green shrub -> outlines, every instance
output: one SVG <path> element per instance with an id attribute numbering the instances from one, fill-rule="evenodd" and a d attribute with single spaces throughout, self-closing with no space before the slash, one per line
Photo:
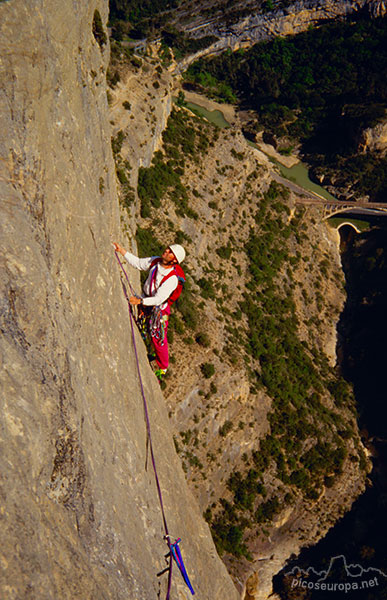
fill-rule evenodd
<path id="1" fill-rule="evenodd" d="M 107 79 L 108 85 L 112 88 L 114 88 L 116 85 L 121 79 L 120 74 L 118 70 L 116 70 L 113 72 L 109 69 L 108 68 L 107 75 Z"/>
<path id="2" fill-rule="evenodd" d="M 226 420 L 224 424 L 219 428 L 219 434 L 223 437 L 224 437 L 230 432 L 233 427 L 233 425 L 232 421 L 228 420 Z"/>
<path id="3" fill-rule="evenodd" d="M 200 332 L 196 335 L 195 340 L 199 345 L 200 345 L 206 348 L 210 347 L 211 343 L 211 342 L 210 338 L 208 334 L 204 332 Z"/>
<path id="4" fill-rule="evenodd" d="M 244 156 L 245 156 L 243 152 L 242 153 L 238 153 L 233 147 L 231 150 L 231 152 L 232 156 L 236 159 L 239 160 L 243 160 Z"/>
<path id="5" fill-rule="evenodd" d="M 213 394 L 217 392 L 217 386 L 213 383 L 215 382 L 211 382 L 210 385 L 210 393 Z"/>
<path id="6" fill-rule="evenodd" d="M 111 142 L 113 154 L 115 157 L 120 153 L 123 143 L 125 136 L 124 132 L 121 130 L 119 130 L 115 137 L 112 137 Z"/>
<path id="7" fill-rule="evenodd" d="M 208 278 L 202 277 L 197 282 L 199 286 L 201 289 L 201 294 L 203 298 L 208 299 L 215 299 L 216 296 L 214 288 L 212 284 L 209 280 Z"/>
<path id="8" fill-rule="evenodd" d="M 183 319 L 185 325 L 191 330 L 195 330 L 198 324 L 199 316 L 198 309 L 194 300 L 193 295 L 191 289 L 191 285 L 189 277 L 187 276 L 183 291 L 181 295 L 176 303 L 176 306 L 180 313 Z"/>
<path id="9" fill-rule="evenodd" d="M 170 316 L 169 317 L 169 332 L 173 333 L 174 330 L 177 334 L 183 334 L 185 330 L 183 322 L 176 316 L 176 313 L 172 312 Z"/>
<path id="10" fill-rule="evenodd" d="M 177 100 L 176 102 L 178 106 L 185 106 L 186 104 L 185 96 L 184 92 L 180 90 L 178 94 Z"/>
<path id="11" fill-rule="evenodd" d="M 237 513 L 235 509 L 229 502 L 224 499 L 219 499 L 223 510 L 212 520 L 211 529 L 212 533 L 217 550 L 220 556 L 227 552 L 237 557 L 245 556 L 249 561 L 251 558 L 246 545 L 243 541 L 243 535 L 246 522 L 238 519 Z"/>
<path id="12" fill-rule="evenodd" d="M 128 183 L 128 181 L 125 170 L 121 167 L 118 167 L 116 170 L 117 176 L 119 180 L 122 185 Z"/>
<path id="13" fill-rule="evenodd" d="M 305 491 L 309 487 L 310 481 L 309 475 L 307 471 L 304 469 L 300 469 L 298 470 L 293 472 L 290 476 L 290 482 L 297 487 Z"/>
<path id="14" fill-rule="evenodd" d="M 274 517 L 280 510 L 280 503 L 278 498 L 279 497 L 275 496 L 270 499 L 260 504 L 255 513 L 255 519 L 257 523 L 260 523 L 272 521 Z"/>
<path id="15" fill-rule="evenodd" d="M 211 524 L 212 518 L 212 512 L 210 508 L 208 507 L 205 512 L 204 510 L 203 516 L 204 518 L 208 524 Z"/>
<path id="16" fill-rule="evenodd" d="M 144 257 L 151 256 L 160 256 L 164 248 L 160 243 L 156 237 L 154 232 L 152 228 L 144 228 L 138 227 L 136 231 L 136 240 L 139 252 L 139 255 Z"/>
<path id="17" fill-rule="evenodd" d="M 232 248 L 230 243 L 228 243 L 227 246 L 222 246 L 216 249 L 216 252 L 220 258 L 225 259 L 230 259 L 232 252 Z"/>
<path id="18" fill-rule="evenodd" d="M 215 368 L 213 364 L 211 363 L 203 363 L 200 367 L 202 373 L 204 377 L 208 379 L 212 377 L 213 376 L 215 372 Z"/>

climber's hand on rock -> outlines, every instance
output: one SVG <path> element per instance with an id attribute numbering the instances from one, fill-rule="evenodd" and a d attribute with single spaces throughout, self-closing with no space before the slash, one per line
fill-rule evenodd
<path id="1" fill-rule="evenodd" d="M 138 298 L 134 296 L 133 296 L 131 297 L 130 297 L 129 301 L 131 305 L 137 305 L 141 304 L 141 298 Z"/>

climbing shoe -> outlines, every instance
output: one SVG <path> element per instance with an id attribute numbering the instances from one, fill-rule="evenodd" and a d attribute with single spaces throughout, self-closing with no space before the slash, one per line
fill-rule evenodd
<path id="1" fill-rule="evenodd" d="M 160 384 L 164 381 L 165 373 L 166 375 L 166 370 L 164 369 L 158 369 L 154 372 Z"/>
<path id="2" fill-rule="evenodd" d="M 153 362 L 156 358 L 156 354 L 152 352 L 149 352 L 147 355 L 147 359 L 148 357 L 149 362 Z"/>

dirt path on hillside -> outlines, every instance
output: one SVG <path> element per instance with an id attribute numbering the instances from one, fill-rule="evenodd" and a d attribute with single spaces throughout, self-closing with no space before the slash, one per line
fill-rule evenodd
<path id="1" fill-rule="evenodd" d="M 298 157 L 294 155 L 288 155 L 288 156 L 280 154 L 272 145 L 264 143 L 262 140 L 262 135 L 259 135 L 256 144 L 265 154 L 274 158 L 280 163 L 286 167 L 290 168 L 299 163 L 300 161 Z"/>

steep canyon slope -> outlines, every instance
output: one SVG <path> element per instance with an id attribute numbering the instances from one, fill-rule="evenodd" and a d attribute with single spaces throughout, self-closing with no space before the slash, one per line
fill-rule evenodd
<path id="1" fill-rule="evenodd" d="M 146 429 L 126 306 L 110 241 L 121 235 L 106 93 L 106 73 L 109 57 L 109 42 L 106 35 L 107 1 L 13 0 L 0 3 L 1 95 L 0 131 L 1 243 L 1 384 L 2 388 L 1 431 L 1 556 L 0 595 L 2 599 L 128 598 L 149 600 L 165 593 L 166 575 L 159 580 L 155 574 L 164 568 L 166 547 L 156 488 L 149 463 L 146 470 Z M 164 401 L 137 334 L 145 392 L 149 402 L 152 436 L 170 532 L 183 538 L 183 551 L 198 598 L 238 598 L 237 592 L 215 550 L 210 533 L 185 482 L 184 475 L 174 449 Z M 189 597 L 179 574 L 173 578 L 172 590 L 175 598 Z"/>
<path id="2" fill-rule="evenodd" d="M 177 450 L 190 485 L 211 527 L 218 549 L 245 599 L 265 599 L 271 594 L 271 578 L 289 556 L 302 546 L 320 538 L 363 489 L 367 464 L 358 435 L 353 398 L 335 370 L 336 325 L 344 300 L 337 234 L 321 221 L 320 209 L 303 210 L 295 196 L 272 182 L 270 162 L 262 153 L 246 144 L 235 114 L 232 127 L 221 130 L 191 114 L 184 106 L 171 108 L 166 98 L 179 93 L 179 82 L 163 64 L 163 49 L 148 48 L 148 55 L 134 56 L 118 44 L 114 46 L 111 70 L 119 75 L 110 93 L 110 109 L 124 230 L 131 245 L 135 234 L 142 254 L 154 253 L 156 247 L 178 241 L 186 246 L 188 286 L 171 322 L 172 363 L 165 390 Z M 149 147 L 157 150 L 149 161 Z M 218 107 L 206 99 L 209 110 Z M 159 137 L 160 123 L 167 124 Z"/>

